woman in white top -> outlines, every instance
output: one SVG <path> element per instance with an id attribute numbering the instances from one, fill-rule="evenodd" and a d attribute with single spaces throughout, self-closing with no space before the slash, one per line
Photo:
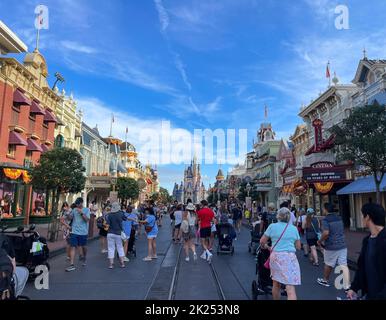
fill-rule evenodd
<path id="1" fill-rule="evenodd" d="M 175 219 L 174 234 L 173 239 L 175 242 L 179 242 L 181 238 L 181 234 L 180 229 L 182 221 L 183 208 L 182 204 L 177 205 L 177 209 L 174 213 Z"/>
<path id="2" fill-rule="evenodd" d="M 194 205 L 189 206 L 189 204 L 186 209 L 188 210 L 183 212 L 183 220 L 181 224 L 181 230 L 182 236 L 184 240 L 184 246 L 186 257 L 185 259 L 187 263 L 188 262 L 190 261 L 189 253 L 189 249 L 191 249 L 193 253 L 193 256 L 194 260 L 197 260 L 197 256 L 196 251 L 194 240 L 195 236 L 195 225 L 196 221 L 194 213 Z"/>

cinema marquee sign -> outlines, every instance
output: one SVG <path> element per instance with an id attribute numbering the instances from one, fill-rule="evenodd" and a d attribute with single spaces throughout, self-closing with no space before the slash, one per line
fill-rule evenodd
<path id="1" fill-rule="evenodd" d="M 328 162 L 319 162 L 313 164 L 309 167 L 303 168 L 303 179 L 308 183 L 332 182 L 344 182 L 350 180 L 348 177 L 347 171 L 350 170 L 350 166 L 345 165 L 341 166 L 336 166 L 332 163 Z"/>

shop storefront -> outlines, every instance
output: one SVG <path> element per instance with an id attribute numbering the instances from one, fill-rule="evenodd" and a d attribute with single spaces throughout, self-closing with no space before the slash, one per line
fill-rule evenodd
<path id="1" fill-rule="evenodd" d="M 361 210 L 362 206 L 367 203 L 372 202 L 376 202 L 376 188 L 373 176 L 366 176 L 362 177 L 358 177 L 355 181 L 340 189 L 337 193 L 340 199 L 349 197 L 350 209 L 350 228 L 353 230 L 357 230 L 362 231 L 365 227 L 363 224 Z M 382 181 L 380 186 L 381 196 L 381 204 L 384 208 L 386 205 L 386 177 L 384 177 Z"/>
<path id="2" fill-rule="evenodd" d="M 352 165 L 335 165 L 331 162 L 318 162 L 313 164 L 309 167 L 303 168 L 303 179 L 309 186 L 312 191 L 309 194 L 312 200 L 312 206 L 318 215 L 323 215 L 323 207 L 324 203 L 332 203 L 337 211 L 339 212 L 343 219 L 346 226 L 350 224 L 350 214 L 349 201 L 348 197 L 338 197 L 337 191 L 352 182 Z"/>
<path id="3" fill-rule="evenodd" d="M 10 227 L 21 225 L 28 222 L 31 208 L 31 198 L 32 188 L 30 184 L 30 177 L 28 171 L 23 168 L 8 166 L 0 166 L 0 206 L 1 224 L 4 224 Z"/>

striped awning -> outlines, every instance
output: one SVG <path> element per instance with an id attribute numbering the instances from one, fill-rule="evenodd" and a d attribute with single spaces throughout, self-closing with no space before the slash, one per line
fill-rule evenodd
<path id="1" fill-rule="evenodd" d="M 30 113 L 36 114 L 45 115 L 45 113 L 44 109 L 40 106 L 38 102 L 33 100 L 31 103 L 31 106 Z"/>
<path id="2" fill-rule="evenodd" d="M 18 104 L 21 105 L 31 105 L 31 101 L 18 89 L 16 89 L 13 96 L 13 102 Z"/>
<path id="3" fill-rule="evenodd" d="M 8 144 L 11 145 L 17 145 L 28 146 L 28 144 L 24 138 L 18 133 L 14 131 L 11 131 L 9 135 L 9 140 Z"/>
<path id="4" fill-rule="evenodd" d="M 34 151 L 43 152 L 43 150 L 41 146 L 33 139 L 29 138 L 28 140 L 27 138 L 27 143 L 28 143 L 27 147 L 27 151 Z"/>
<path id="5" fill-rule="evenodd" d="M 50 122 L 57 123 L 58 121 L 51 111 L 46 110 L 44 120 L 46 122 Z"/>
<path id="6" fill-rule="evenodd" d="M 50 150 L 49 147 L 45 144 L 41 144 L 42 152 L 43 153 L 44 153 Z"/>

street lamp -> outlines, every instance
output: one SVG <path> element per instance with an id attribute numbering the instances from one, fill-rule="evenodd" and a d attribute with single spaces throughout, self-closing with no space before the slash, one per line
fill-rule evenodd
<path id="1" fill-rule="evenodd" d="M 250 196 L 250 192 L 252 187 L 251 186 L 249 182 L 248 183 L 246 186 L 246 189 L 248 194 L 248 198 Z"/>

